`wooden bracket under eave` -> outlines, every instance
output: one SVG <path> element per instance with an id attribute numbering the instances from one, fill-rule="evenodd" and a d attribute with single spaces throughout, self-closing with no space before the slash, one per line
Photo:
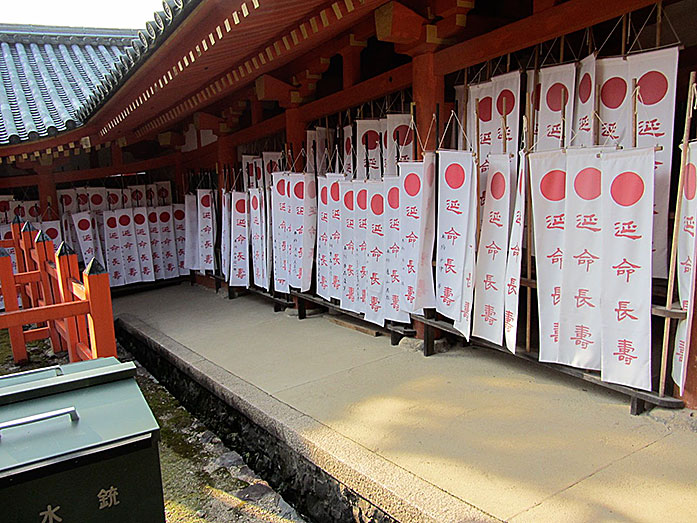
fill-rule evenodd
<path id="1" fill-rule="evenodd" d="M 412 44 L 418 42 L 421 38 L 422 30 L 422 26 L 427 23 L 426 19 L 409 8 L 395 1 L 391 1 L 376 9 L 374 13 L 375 18 L 376 34 L 378 40 L 398 44 Z"/>

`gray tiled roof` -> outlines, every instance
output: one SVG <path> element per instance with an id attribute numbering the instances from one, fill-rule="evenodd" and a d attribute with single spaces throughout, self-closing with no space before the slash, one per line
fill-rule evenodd
<path id="1" fill-rule="evenodd" d="M 25 25 L 0 25 L 0 144 L 12 144 L 54 135 L 60 131 L 77 127 L 80 123 L 79 111 L 122 60 L 137 33 L 131 30 L 120 30 L 52 27 Z"/>

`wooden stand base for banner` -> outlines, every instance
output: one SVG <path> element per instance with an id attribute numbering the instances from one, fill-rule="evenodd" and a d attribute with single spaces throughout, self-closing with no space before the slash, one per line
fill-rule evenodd
<path id="1" fill-rule="evenodd" d="M 352 312 L 342 309 L 333 303 L 317 296 L 307 293 L 291 290 L 291 296 L 297 298 L 298 308 L 298 317 L 301 321 L 306 318 L 306 308 L 307 302 L 315 303 L 323 307 L 341 314 L 361 321 L 365 321 L 362 314 Z M 386 322 L 384 330 L 390 332 L 391 342 L 392 345 L 398 345 L 402 338 L 407 337 L 415 337 L 416 331 L 409 326 L 393 322 Z"/>
<path id="2" fill-rule="evenodd" d="M 515 355 L 509 352 L 506 348 L 478 339 L 472 339 L 469 346 L 474 349 L 479 348 L 493 349 L 511 356 L 538 364 L 563 374 L 568 375 L 623 394 L 630 398 L 630 413 L 635 416 L 644 412 L 647 404 L 670 409 L 679 409 L 684 407 L 683 401 L 679 399 L 660 395 L 654 392 L 643 391 L 602 381 L 597 373 L 557 364 L 538 362 L 538 353 L 534 351 L 526 352 L 525 347 L 519 347 Z M 413 320 L 423 323 L 425 327 L 424 336 L 424 356 L 434 355 L 434 338 L 433 333 L 435 329 L 448 333 L 464 340 L 463 335 L 448 322 L 419 315 L 412 314 Z M 669 314 L 673 317 L 679 311 L 662 311 L 663 307 L 654 306 L 656 316 L 662 316 Z"/>

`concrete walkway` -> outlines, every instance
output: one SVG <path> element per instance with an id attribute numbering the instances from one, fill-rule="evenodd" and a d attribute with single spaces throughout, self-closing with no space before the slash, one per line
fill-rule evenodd
<path id="1" fill-rule="evenodd" d="M 482 515 L 508 521 L 697 521 L 697 423 L 688 411 L 664 411 L 657 409 L 641 416 L 630 416 L 627 398 L 494 351 L 461 348 L 426 358 L 416 351 L 391 346 L 387 337 L 374 338 L 336 325 L 319 315 L 300 321 L 284 312 L 274 313 L 270 302 L 255 296 L 228 300 L 205 289 L 183 285 L 115 299 L 115 314 L 129 314 L 315 421 L 385 462 L 477 509 Z M 454 519 L 450 511 L 441 521 L 471 518 L 472 512 Z"/>

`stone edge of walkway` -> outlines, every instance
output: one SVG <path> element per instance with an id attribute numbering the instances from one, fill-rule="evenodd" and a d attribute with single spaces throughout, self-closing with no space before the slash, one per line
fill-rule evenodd
<path id="1" fill-rule="evenodd" d="M 189 376 L 231 407 L 235 409 L 351 490 L 398 521 L 435 521 L 440 522 L 499 521 L 492 516 L 424 480 L 362 446 L 214 363 L 132 315 L 124 312 L 115 319 L 126 333 L 147 342 L 148 346 L 185 374 Z"/>

